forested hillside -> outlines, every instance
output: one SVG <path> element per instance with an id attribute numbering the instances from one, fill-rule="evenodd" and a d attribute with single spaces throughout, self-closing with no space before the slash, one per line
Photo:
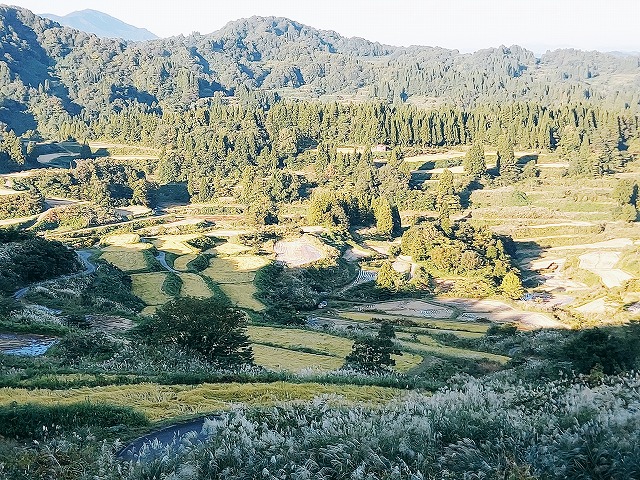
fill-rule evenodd
<path id="1" fill-rule="evenodd" d="M 228 98 L 245 103 L 256 99 L 255 90 L 269 94 L 265 98 L 290 97 L 339 101 L 379 100 L 385 102 L 437 106 L 448 105 L 466 109 L 486 103 L 528 101 L 550 108 L 569 103 L 598 101 L 614 108 L 636 108 L 640 97 L 640 57 L 560 49 L 536 58 L 533 53 L 517 46 L 492 48 L 469 54 L 439 48 L 421 47 L 397 48 L 354 38 L 345 38 L 334 32 L 317 30 L 287 19 L 254 17 L 230 23 L 220 31 L 205 35 L 197 34 L 130 44 L 120 40 L 104 39 L 68 28 L 19 8 L 1 6 L 0 14 L 0 120 L 19 135 L 34 129 L 47 136 L 56 126 L 75 117 L 86 121 L 129 108 L 150 113 L 182 110 L 211 97 Z"/>

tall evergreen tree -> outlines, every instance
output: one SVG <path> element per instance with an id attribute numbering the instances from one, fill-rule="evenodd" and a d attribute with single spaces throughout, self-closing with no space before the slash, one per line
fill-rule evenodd
<path id="1" fill-rule="evenodd" d="M 463 164 L 465 172 L 470 179 L 474 180 L 478 180 L 486 174 L 486 162 L 484 154 L 484 146 L 480 143 L 474 143 L 464 158 Z"/>
<path id="2" fill-rule="evenodd" d="M 498 173 L 503 181 L 508 184 L 514 183 L 518 180 L 520 172 L 514 153 L 513 145 L 507 136 L 503 135 L 499 139 L 497 147 L 497 167 Z"/>

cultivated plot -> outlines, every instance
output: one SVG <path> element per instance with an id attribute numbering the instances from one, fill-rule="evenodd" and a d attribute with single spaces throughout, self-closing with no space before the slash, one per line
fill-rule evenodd
<path id="1" fill-rule="evenodd" d="M 158 272 L 154 272 L 152 273 L 143 273 L 131 275 L 133 293 L 149 306 L 161 306 L 173 298 L 162 291 L 162 287 L 168 273 Z"/>

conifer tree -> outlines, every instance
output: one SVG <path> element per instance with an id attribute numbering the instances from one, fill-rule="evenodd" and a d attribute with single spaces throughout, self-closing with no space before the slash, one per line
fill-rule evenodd
<path id="1" fill-rule="evenodd" d="M 380 373 L 388 371 L 396 364 L 391 355 L 402 355 L 401 351 L 394 346 L 395 330 L 393 325 L 388 322 L 382 322 L 380 328 L 376 337 L 360 339 L 354 342 L 351 353 L 346 358 L 345 367 L 360 371 L 367 373 Z"/>
<path id="2" fill-rule="evenodd" d="M 498 173 L 503 181 L 508 184 L 514 183 L 518 180 L 520 172 L 515 156 L 512 143 L 506 135 L 500 137 L 497 148 L 497 167 Z"/>
<path id="3" fill-rule="evenodd" d="M 474 143 L 464 158 L 463 164 L 465 172 L 471 180 L 479 180 L 482 176 L 486 174 L 486 163 L 484 153 L 484 146 L 480 143 Z"/>
<path id="4" fill-rule="evenodd" d="M 516 274 L 512 272 L 508 272 L 504 277 L 501 283 L 500 288 L 503 293 L 508 297 L 515 300 L 521 298 L 524 292 L 522 284 L 520 280 Z"/>

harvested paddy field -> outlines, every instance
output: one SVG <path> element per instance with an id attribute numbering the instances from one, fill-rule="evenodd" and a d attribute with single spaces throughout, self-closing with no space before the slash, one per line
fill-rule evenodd
<path id="1" fill-rule="evenodd" d="M 203 278 L 200 275 L 192 273 L 180 273 L 179 276 L 183 283 L 180 292 L 180 296 L 188 296 L 202 299 L 211 297 L 213 293 L 207 285 Z"/>
<path id="2" fill-rule="evenodd" d="M 174 268 L 179 271 L 183 272 L 188 270 L 188 266 L 187 268 L 188 263 L 196 259 L 198 255 L 194 254 L 187 254 L 176 258 L 174 261 Z"/>
<path id="3" fill-rule="evenodd" d="M 418 323 L 427 322 L 431 324 L 439 320 L 454 320 L 470 325 L 480 320 L 488 322 L 507 323 L 516 323 L 523 329 L 540 328 L 563 328 L 564 326 L 549 316 L 542 313 L 519 310 L 506 303 L 495 300 L 463 299 L 441 297 L 434 301 L 428 302 L 414 299 L 384 302 L 380 302 L 356 306 L 349 310 L 340 313 L 341 317 L 362 321 L 369 321 L 373 318 L 390 319 L 401 317 L 409 319 Z"/>
<path id="4" fill-rule="evenodd" d="M 580 268 L 590 271 L 599 276 L 603 284 L 608 288 L 620 287 L 625 282 L 633 278 L 633 276 L 618 268 L 614 268 L 619 261 L 621 256 L 621 252 L 613 251 L 596 251 L 584 254 L 580 256 Z"/>
<path id="5" fill-rule="evenodd" d="M 149 306 L 157 306 L 162 305 L 169 301 L 172 297 L 163 292 L 162 287 L 168 273 L 158 272 L 152 273 L 131 274 L 133 293 Z"/>
<path id="6" fill-rule="evenodd" d="M 252 406 L 271 406 L 284 401 L 300 400 L 307 401 L 321 395 L 337 395 L 336 402 L 375 404 L 383 404 L 403 395 L 402 391 L 390 388 L 369 386 L 339 385 L 326 385 L 314 383 L 296 384 L 283 382 L 242 384 L 236 383 L 214 384 L 203 384 L 198 386 L 145 384 L 118 386 L 74 388 L 64 390 L 0 388 L 0 406 L 15 402 L 19 404 L 32 403 L 49 405 L 58 404 L 69 404 L 81 402 L 106 403 L 132 407 L 145 413 L 152 421 L 210 413 L 216 411 L 227 410 L 240 403 Z"/>

